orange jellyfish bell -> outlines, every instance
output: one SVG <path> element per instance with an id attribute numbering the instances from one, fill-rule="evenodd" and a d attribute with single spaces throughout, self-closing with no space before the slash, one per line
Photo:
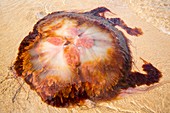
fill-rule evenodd
<path id="1" fill-rule="evenodd" d="M 128 34 L 137 36 L 143 34 L 140 28 L 130 28 L 119 18 L 105 18 L 104 14 L 106 11 L 110 12 L 110 10 L 104 7 L 100 7 L 88 12 L 80 13 L 59 11 L 61 12 L 55 12 L 50 14 L 38 21 L 33 30 L 29 35 L 24 38 L 20 45 L 17 58 L 14 64 L 14 68 L 18 76 L 22 77 L 31 88 L 36 91 L 43 101 L 50 105 L 58 107 L 69 107 L 83 102 L 87 99 L 94 101 L 94 102 L 113 99 L 120 94 L 121 89 L 126 89 L 130 87 L 134 87 L 145 84 L 149 85 L 158 82 L 161 74 L 158 70 L 149 63 L 145 62 L 143 68 L 148 74 L 144 74 L 137 72 L 131 72 L 132 59 L 127 40 L 123 33 L 114 26 L 118 25 L 128 32 Z"/>

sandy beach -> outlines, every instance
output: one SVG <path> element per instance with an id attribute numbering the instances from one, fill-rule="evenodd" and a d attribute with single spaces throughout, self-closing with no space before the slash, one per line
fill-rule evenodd
<path id="1" fill-rule="evenodd" d="M 58 1 L 50 0 L 49 1 L 43 0 L 0 0 L 0 47 L 0 60 L 1 58 L 0 67 L 0 113 L 92 113 L 90 112 L 97 113 L 168 113 L 170 110 L 170 75 L 169 77 L 170 69 L 170 24 L 170 2 L 167 0 L 162 1 L 160 0 L 155 1 L 151 0 L 152 3 L 147 3 L 147 0 L 124 0 L 120 1 L 116 0 L 70 0 L 56 0 Z M 141 67 L 143 63 L 140 59 L 140 57 L 150 62 L 161 71 L 163 76 L 157 86 L 150 90 L 139 94 L 132 94 L 118 100 L 114 100 L 109 102 L 104 102 L 99 104 L 95 107 L 90 109 L 85 109 L 77 107 L 71 109 L 63 108 L 57 108 L 50 106 L 40 100 L 42 99 L 37 95 L 35 91 L 31 90 L 29 86 L 20 78 L 16 78 L 10 69 L 17 55 L 19 46 L 24 37 L 27 36 L 30 31 L 32 31 L 34 24 L 42 17 L 52 12 L 64 10 L 69 11 L 86 11 L 100 6 L 104 6 L 111 10 L 115 14 L 126 22 L 128 26 L 133 27 L 137 27 L 141 28 L 144 34 L 139 37 L 130 36 L 124 32 L 127 37 L 130 41 L 130 48 L 132 52 L 133 59 L 135 66 L 133 66 L 133 70 L 143 72 Z M 154 2 L 154 7 L 150 8 Z"/>

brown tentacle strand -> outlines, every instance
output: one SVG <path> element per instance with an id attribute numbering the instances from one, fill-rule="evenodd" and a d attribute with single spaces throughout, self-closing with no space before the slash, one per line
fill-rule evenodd
<path id="1" fill-rule="evenodd" d="M 140 28 L 136 28 L 135 26 L 135 28 L 131 28 L 126 25 L 124 21 L 119 18 L 111 18 L 107 20 L 111 20 L 110 21 L 115 27 L 117 25 L 124 29 L 129 35 L 131 35 L 138 36 L 143 34 L 142 30 Z M 109 12 L 112 13 L 110 10 L 104 7 L 99 7 L 97 8 L 96 8 L 88 12 L 85 12 L 85 14 L 91 14 L 97 16 L 105 17 L 105 12 Z"/>
<path id="2" fill-rule="evenodd" d="M 88 12 L 85 12 L 85 14 L 92 14 L 96 16 L 100 16 L 100 15 L 104 17 L 104 13 L 107 12 L 112 12 L 110 10 L 104 7 L 99 7 L 97 8 L 96 8 Z"/>
<path id="3" fill-rule="evenodd" d="M 126 81 L 126 85 L 124 86 L 122 81 L 121 80 L 122 84 L 121 82 L 122 86 L 121 87 L 123 88 L 121 89 L 126 89 L 130 87 L 134 87 L 142 85 L 148 85 L 148 86 L 154 83 L 160 82 L 159 81 L 162 76 L 161 72 L 150 63 L 148 63 L 145 61 L 143 62 L 145 63 L 142 67 L 144 72 L 145 70 L 146 74 L 143 74 L 139 72 L 130 72 L 132 73 L 128 75 Z"/>
<path id="4" fill-rule="evenodd" d="M 142 30 L 140 28 L 136 28 L 135 26 L 135 28 L 131 28 L 126 25 L 124 21 L 119 18 L 111 18 L 109 19 L 111 23 L 115 26 L 116 26 L 116 25 L 121 27 L 123 29 L 130 35 L 138 36 L 143 34 Z"/>

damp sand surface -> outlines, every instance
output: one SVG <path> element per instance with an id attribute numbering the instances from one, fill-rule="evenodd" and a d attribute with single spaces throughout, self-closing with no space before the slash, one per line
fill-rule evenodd
<path id="1" fill-rule="evenodd" d="M 170 89 L 169 91 L 170 85 L 168 82 L 170 81 L 169 72 L 170 74 L 170 50 L 169 52 L 170 44 L 170 35 L 168 35 L 169 28 L 165 26 L 169 24 L 168 13 L 164 13 L 166 17 L 162 16 L 161 20 L 154 15 L 160 15 L 153 12 L 153 13 L 149 10 L 143 11 L 142 6 L 150 8 L 150 4 L 146 4 L 146 0 L 136 0 L 136 4 L 134 8 L 133 0 L 124 0 L 120 1 L 114 0 L 71 0 L 60 0 L 56 1 L 52 0 L 47 1 L 45 0 L 7 0 L 1 0 L 0 3 L 0 48 L 0 60 L 1 58 L 0 67 L 0 113 L 67 113 L 71 112 L 80 113 L 88 113 L 92 112 L 105 113 L 165 113 L 169 112 L 170 108 Z M 17 55 L 19 45 L 23 38 L 32 30 L 33 26 L 38 20 L 38 19 L 51 12 L 64 10 L 71 11 L 87 11 L 95 8 L 100 6 L 104 6 L 111 10 L 115 15 L 113 16 L 122 18 L 129 26 L 134 27 L 136 26 L 141 28 L 144 33 L 142 36 L 138 37 L 129 36 L 126 32 L 125 34 L 130 41 L 130 47 L 132 52 L 134 64 L 133 70 L 142 71 L 141 67 L 142 63 L 140 57 L 150 62 L 155 66 L 162 72 L 163 76 L 161 80 L 159 85 L 153 89 L 139 94 L 133 94 L 121 99 L 108 102 L 104 102 L 99 104 L 95 107 L 90 109 L 80 107 L 76 107 L 71 109 L 63 108 L 56 108 L 48 105 L 41 101 L 40 97 L 32 90 L 30 88 L 22 79 L 18 78 L 16 79 L 13 74 L 9 70 Z M 162 25 L 166 30 L 168 32 L 163 32 L 158 25 Z M 158 21 L 147 21 L 148 17 L 151 20 L 156 18 Z M 165 7 L 165 12 L 169 11 L 169 7 Z M 168 24 L 157 24 L 160 22 L 164 22 Z M 153 2 L 159 6 L 159 3 Z M 114 15 L 108 14 L 109 17 Z M 165 1 L 167 5 L 166 6 L 170 4 Z M 158 2 L 160 0 L 155 0 Z M 144 3 L 143 5 L 138 5 Z M 141 11 L 143 12 L 141 16 Z M 134 9 L 137 8 L 138 10 Z"/>

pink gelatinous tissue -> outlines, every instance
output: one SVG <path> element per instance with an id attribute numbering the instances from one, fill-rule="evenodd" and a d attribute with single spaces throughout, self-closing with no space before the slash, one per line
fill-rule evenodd
<path id="1" fill-rule="evenodd" d="M 48 37 L 47 39 L 47 43 L 48 42 L 56 46 L 59 46 L 63 44 L 64 42 L 64 40 L 59 37 Z"/>
<path id="2" fill-rule="evenodd" d="M 145 84 L 148 85 L 158 82 L 162 73 L 149 63 L 144 62 L 143 68 L 146 74 L 131 71 L 132 62 L 131 53 L 128 44 L 127 39 L 122 32 L 114 26 L 119 26 L 126 30 L 128 34 L 138 36 L 142 34 L 141 28 L 130 28 L 119 18 L 105 18 L 104 14 L 106 11 L 110 12 L 110 10 L 104 7 L 100 7 L 90 11 L 82 13 L 60 11 L 52 13 L 37 22 L 34 27 L 33 31 L 29 35 L 24 38 L 20 45 L 17 58 L 14 64 L 14 68 L 18 76 L 22 77 L 30 86 L 34 90 L 36 91 L 43 101 L 50 105 L 58 107 L 68 107 L 76 105 L 82 105 L 88 99 L 95 102 L 115 99 L 121 92 L 123 90 Z"/>

